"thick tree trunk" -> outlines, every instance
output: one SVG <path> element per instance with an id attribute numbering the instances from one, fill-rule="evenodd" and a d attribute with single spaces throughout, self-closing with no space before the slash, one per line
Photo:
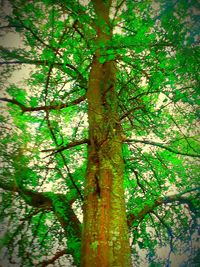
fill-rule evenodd
<path id="1" fill-rule="evenodd" d="M 96 42 L 97 48 L 91 66 L 87 95 L 88 105 L 89 134 L 88 157 L 88 162 L 85 189 L 85 198 L 83 212 L 82 249 L 81 256 L 81 267 L 131 267 L 131 258 L 128 233 L 123 185 L 123 180 L 124 164 L 122 156 L 122 144 L 121 129 L 118 115 L 117 98 L 115 90 L 115 80 L 116 70 L 114 61 L 108 61 L 103 64 L 99 63 L 99 58 L 104 54 L 112 38 L 112 29 L 109 18 L 109 10 L 111 5 L 111 1 L 93 0 L 94 8 L 96 15 L 95 27 L 97 35 Z"/>
<path id="2" fill-rule="evenodd" d="M 89 135 L 88 166 L 86 179 L 83 228 L 82 243 L 82 248 L 81 267 L 99 266 L 110 267 L 126 267 L 131 266 L 130 261 L 130 252 L 124 196 L 123 183 L 123 170 L 122 145 L 121 130 L 117 113 L 117 101 L 114 90 L 115 72 L 114 63 L 111 61 L 101 65 L 96 58 L 94 58 L 91 69 L 88 93 L 87 95 L 89 108 L 88 114 L 89 122 Z"/>
<path id="3" fill-rule="evenodd" d="M 117 110 L 117 99 L 115 93 L 115 69 L 114 64 L 111 60 L 103 64 L 99 63 L 98 58 L 94 57 L 91 69 L 88 90 L 87 94 L 88 104 L 89 132 L 88 163 L 85 190 L 84 215 L 82 239 L 82 244 L 81 267 L 127 267 L 131 266 L 131 260 L 128 233 L 123 186 L 123 177 L 124 165 L 122 155 L 122 145 L 121 130 Z"/>

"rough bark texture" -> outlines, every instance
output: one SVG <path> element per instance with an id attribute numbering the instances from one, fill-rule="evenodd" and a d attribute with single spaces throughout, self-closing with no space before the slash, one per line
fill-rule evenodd
<path id="1" fill-rule="evenodd" d="M 100 48 L 97 48 L 91 67 L 90 75 L 87 94 L 88 106 L 89 132 L 88 159 L 88 164 L 86 177 L 84 210 L 84 217 L 82 237 L 81 267 L 127 267 L 131 266 L 130 250 L 125 206 L 123 184 L 123 176 L 124 166 L 122 155 L 122 146 L 121 129 L 118 116 L 117 107 L 117 99 L 115 89 L 115 81 L 116 69 L 113 61 L 108 61 L 103 64 L 99 63 L 99 58 L 102 52 Z M 109 26 L 109 4 L 102 1 L 94 1 L 94 5 L 97 18 L 96 28 L 97 34 L 97 45 L 100 41 L 105 48 L 111 38 L 111 30 Z"/>

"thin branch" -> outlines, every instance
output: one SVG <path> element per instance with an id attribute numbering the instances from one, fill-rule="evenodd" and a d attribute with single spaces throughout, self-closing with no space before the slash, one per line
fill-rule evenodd
<path id="1" fill-rule="evenodd" d="M 26 106 L 22 104 L 18 101 L 14 99 L 4 98 L 0 98 L 0 101 L 8 102 L 16 105 L 20 107 L 23 113 L 27 112 L 38 111 L 43 111 L 41 110 L 47 111 L 54 110 L 58 110 L 69 107 L 69 106 L 76 105 L 82 102 L 86 99 L 85 95 L 84 95 L 68 103 L 63 103 L 50 105 L 44 106 L 30 107 L 26 107 Z"/>
<path id="2" fill-rule="evenodd" d="M 62 152 L 63 151 L 59 152 L 60 155 L 63 161 L 65 166 L 67 169 L 69 177 L 74 187 L 78 193 L 82 201 L 84 200 L 84 199 L 82 195 L 80 190 L 76 184 L 71 173 L 70 172 L 66 159 Z M 56 145 L 57 146 L 59 147 L 56 136 L 52 128 L 51 123 L 49 117 L 49 113 L 50 112 L 46 111 L 46 115 L 47 125 L 51 134 L 53 140 Z"/>
<path id="3" fill-rule="evenodd" d="M 26 108 L 25 106 L 16 100 L 14 99 L 4 98 L 0 98 L 0 101 L 11 103 L 16 105 L 20 107 L 22 109 L 23 113 Z"/>
<path id="4" fill-rule="evenodd" d="M 116 7 L 115 12 L 113 17 L 112 22 L 113 23 L 117 16 L 119 11 L 122 6 L 126 1 L 127 0 L 122 0 L 121 3 L 119 3 Z"/>
<path id="5" fill-rule="evenodd" d="M 44 97 L 45 107 L 47 103 L 48 89 L 49 85 L 52 71 L 53 71 L 53 64 L 50 64 L 47 76 L 45 86 Z"/>
<path id="6" fill-rule="evenodd" d="M 0 65 L 7 65 L 22 64 L 39 65 L 45 66 L 49 66 L 50 61 L 49 63 L 47 60 L 34 60 L 23 58 L 20 57 L 22 56 L 16 56 L 18 57 L 14 56 L 19 59 L 18 60 L 8 61 L 2 61 L 1 60 Z M 80 73 L 77 69 L 77 68 L 72 65 L 68 63 L 65 63 L 53 62 L 54 67 L 56 67 L 60 69 L 62 67 L 67 67 L 75 71 L 80 75 Z"/>
<path id="7" fill-rule="evenodd" d="M 123 141 L 126 143 L 133 143 L 131 142 L 137 143 L 141 143 L 153 146 L 159 147 L 163 149 L 168 150 L 170 152 L 181 155 L 192 157 L 196 157 L 200 158 L 200 155 L 198 154 L 194 154 L 190 153 L 182 152 L 166 146 L 165 144 L 160 143 L 147 140 L 130 139 L 127 139 Z"/>
<path id="8" fill-rule="evenodd" d="M 34 65 L 49 66 L 51 63 L 53 66 L 53 67 L 58 69 L 66 73 L 66 70 L 63 68 L 67 68 L 66 67 L 71 70 L 75 72 L 77 74 L 73 75 L 72 74 L 72 73 L 67 72 L 67 74 L 71 76 L 73 78 L 81 78 L 82 81 L 86 83 L 87 82 L 86 80 L 77 68 L 72 65 L 68 63 L 64 63 L 54 62 L 52 63 L 46 60 L 34 60 L 26 59 L 18 57 L 16 58 L 20 58 L 18 60 L 8 61 L 4 61 L 0 62 L 0 65 L 18 65 L 27 64 Z"/>
<path id="9" fill-rule="evenodd" d="M 50 156 L 54 154 L 58 153 L 64 150 L 75 147 L 79 145 L 86 144 L 88 143 L 88 139 L 82 139 L 84 140 L 75 141 L 67 144 L 67 145 L 59 147 L 60 148 L 57 148 L 53 149 L 55 148 L 49 149 L 41 150 L 41 152 L 51 152 L 51 151 L 53 152 L 49 155 L 47 156 Z"/>
<path id="10" fill-rule="evenodd" d="M 172 115 L 171 118 L 171 119 L 181 133 L 186 141 L 189 147 L 195 152 L 197 152 L 191 145 L 189 141 L 187 140 L 189 139 L 184 133 L 179 125 L 173 117 Z"/>
<path id="11" fill-rule="evenodd" d="M 38 265 L 41 265 L 41 267 L 45 267 L 49 265 L 50 264 L 52 264 L 58 259 L 64 255 L 67 254 L 67 250 L 66 249 L 56 252 L 56 254 L 51 258 L 45 261 L 44 261 Z"/>
<path id="12" fill-rule="evenodd" d="M 80 35 L 82 39 L 85 39 L 83 34 L 79 29 L 77 26 L 79 24 L 78 19 L 76 19 L 73 24 L 72 26 L 76 32 Z"/>
<path id="13" fill-rule="evenodd" d="M 42 211 L 44 210 L 37 208 L 32 212 L 29 213 L 31 214 L 29 214 L 23 218 L 19 220 L 22 221 L 28 221 L 29 220 L 34 216 L 40 213 L 40 212 L 44 212 Z"/>
<path id="14" fill-rule="evenodd" d="M 46 42 L 42 40 L 36 33 L 35 31 L 34 33 L 33 26 L 31 27 L 29 27 L 24 24 L 22 19 L 18 16 L 17 17 L 17 18 L 23 27 L 25 29 L 30 32 L 37 41 L 42 44 L 46 47 L 50 48 L 51 50 L 52 48 L 49 44 L 45 43 Z M 15 6 L 14 6 L 15 8 L 17 7 Z"/>
<path id="15" fill-rule="evenodd" d="M 152 212 L 166 229 L 167 229 L 167 231 L 169 238 L 169 246 L 170 246 L 168 255 L 167 259 L 167 263 L 168 265 L 166 266 L 170 266 L 170 257 L 172 252 L 174 252 L 173 243 L 173 239 L 174 237 L 173 232 L 171 228 L 157 213 L 153 212 Z"/>
<path id="16" fill-rule="evenodd" d="M 120 122 L 121 121 L 125 118 L 127 117 L 132 113 L 137 110 L 141 110 L 144 109 L 144 106 L 138 106 L 133 108 L 132 108 L 124 113 L 120 118 Z"/>

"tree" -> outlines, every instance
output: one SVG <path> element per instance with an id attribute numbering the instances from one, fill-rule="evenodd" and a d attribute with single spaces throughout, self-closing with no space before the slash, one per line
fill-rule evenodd
<path id="1" fill-rule="evenodd" d="M 52 263 L 55 265 L 66 256 L 76 266 L 89 267 L 93 266 L 124 267 L 139 265 L 141 252 L 145 253 L 150 266 L 170 266 L 170 256 L 174 251 L 187 249 L 195 260 L 196 250 L 193 242 L 197 228 L 199 187 L 197 178 L 198 174 L 199 145 L 198 140 L 198 58 L 199 48 L 197 40 L 198 9 L 196 1 L 128 1 L 121 0 L 62 1 L 42 0 L 30 1 L 17 0 L 8 2 L 12 9 L 9 14 L 4 14 L 1 30 L 4 35 L 11 31 L 21 37 L 21 46 L 16 48 L 2 46 L 2 84 L 16 70 L 22 68 L 28 71 L 29 77 L 19 84 L 10 83 L 1 99 L 3 110 L 1 117 L 2 125 L 1 157 L 2 161 L 0 183 L 2 189 L 1 214 L 2 221 L 8 225 L 1 243 L 1 247 L 6 247 L 11 263 L 18 258 L 22 266 L 46 266 Z M 165 259 L 159 258 L 159 248 L 168 246 L 169 253 Z"/>

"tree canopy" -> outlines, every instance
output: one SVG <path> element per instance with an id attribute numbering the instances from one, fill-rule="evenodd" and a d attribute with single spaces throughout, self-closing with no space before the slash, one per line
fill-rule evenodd
<path id="1" fill-rule="evenodd" d="M 104 66 L 105 73 L 103 82 L 110 79 L 106 66 L 107 62 L 113 62 L 116 71 L 115 94 L 108 88 L 109 96 L 102 95 L 102 105 L 107 113 L 108 134 L 117 130 L 110 127 L 109 113 L 117 109 L 118 118 L 110 117 L 122 132 L 122 149 L 124 165 L 124 174 L 123 183 L 125 194 L 127 221 L 129 231 L 132 257 L 136 266 L 170 266 L 171 257 L 174 253 L 187 255 L 184 266 L 198 266 L 198 228 L 200 187 L 199 182 L 199 78 L 199 7 L 197 1 L 190 0 L 166 1 L 161 0 L 149 1 L 116 0 L 112 1 L 77 1 L 37 0 L 33 1 L 11 0 L 2 5 L 1 39 L 13 34 L 21 39 L 18 47 L 10 43 L 1 46 L 1 85 L 2 91 L 0 100 L 1 116 L 1 142 L 0 146 L 1 166 L 0 180 L 1 196 L 0 215 L 4 234 L 1 240 L 2 257 L 8 258 L 11 265 L 15 263 L 19 266 L 66 266 L 66 261 L 79 267 L 82 220 L 82 209 L 85 196 L 85 180 L 88 163 L 88 147 L 90 143 L 88 128 L 88 112 L 98 113 L 98 110 L 88 110 L 88 85 L 93 58 L 97 57 L 98 64 Z M 98 7 L 109 2 L 109 22 L 98 16 Z M 101 28 L 106 36 L 111 36 L 107 41 L 97 37 Z M 20 81 L 16 82 L 12 75 L 21 74 Z M 162 248 L 166 250 L 165 256 L 159 256 Z M 94 249 L 99 244 L 92 242 Z"/>

